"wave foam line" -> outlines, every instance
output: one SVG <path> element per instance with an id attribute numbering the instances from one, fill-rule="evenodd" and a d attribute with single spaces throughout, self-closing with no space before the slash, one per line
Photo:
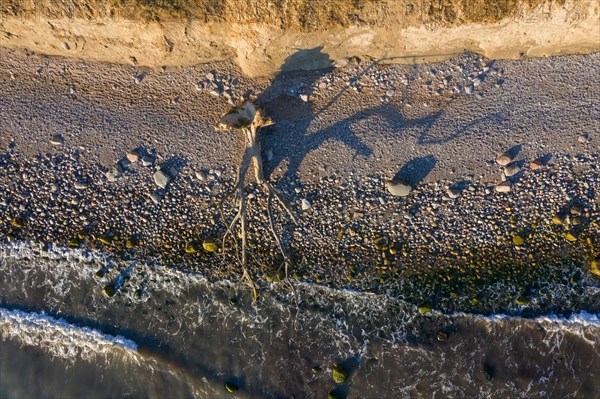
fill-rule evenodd
<path id="1" fill-rule="evenodd" d="M 528 321 L 540 323 L 568 325 L 587 327 L 600 327 L 600 314 L 589 313 L 582 311 L 582 312 L 573 314 L 567 317 L 557 315 L 553 314 L 536 317 L 531 319 L 518 316 L 511 316 L 500 314 L 489 316 L 485 316 L 481 317 L 491 321 L 496 320 L 515 320 Z"/>
<path id="2" fill-rule="evenodd" d="M 69 323 L 62 319 L 57 319 L 42 313 L 26 312 L 19 310 L 11 310 L 0 307 L 0 339 L 4 340 L 11 339 L 16 340 L 23 345 L 42 348 L 53 356 L 71 360 L 78 358 L 86 360 L 91 359 L 99 355 L 113 354 L 116 350 L 134 359 L 137 352 L 137 343 L 120 336 L 108 335 L 87 327 L 79 327 Z"/>

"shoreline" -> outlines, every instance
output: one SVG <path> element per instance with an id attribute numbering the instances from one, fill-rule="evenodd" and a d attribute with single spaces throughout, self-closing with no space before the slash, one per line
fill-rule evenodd
<path id="1" fill-rule="evenodd" d="M 419 306 L 451 310 L 506 309 L 515 305 L 552 309 L 554 294 L 544 286 L 598 285 L 589 268 L 599 254 L 600 133 L 598 129 L 598 54 L 511 62 L 486 60 L 469 53 L 440 64 L 404 66 L 355 64 L 340 70 L 281 74 L 269 81 L 251 81 L 229 64 L 206 65 L 179 72 L 151 73 L 137 68 L 35 56 L 1 49 L 4 91 L 0 101 L 4 128 L 0 140 L 4 152 L 0 160 L 3 223 L 0 227 L 3 241 L 14 239 L 101 250 L 123 258 L 157 258 L 162 263 L 201 273 L 211 280 L 241 278 L 233 248 L 220 254 L 224 225 L 219 216 L 218 201 L 233 183 L 240 139 L 235 133 L 215 132 L 213 126 L 223 112 L 247 93 L 277 122 L 263 134 L 263 156 L 270 179 L 289 201 L 302 222 L 294 227 L 282 212 L 275 215 L 276 227 L 294 261 L 290 278 L 335 287 L 381 292 L 389 290 Z M 267 225 L 263 195 L 250 184 L 250 269 L 257 281 L 280 280 L 278 255 Z M 149 166 L 142 166 L 140 158 L 111 179 L 110 172 L 136 147 L 149 157 Z M 151 196 L 157 192 L 154 172 L 173 167 L 179 170 L 155 203 Z M 386 181 L 405 180 L 413 189 L 407 197 L 394 196 L 386 187 Z M 510 176 L 495 160 L 510 148 L 515 174 Z M 491 295 L 498 280 L 510 288 L 500 299 Z M 510 192 L 496 192 L 503 179 L 510 183 Z M 218 251 L 204 250 L 203 243 L 211 239 Z M 544 160 L 533 170 L 531 161 Z"/>
<path id="2" fill-rule="evenodd" d="M 434 383 L 444 381 L 459 396 L 473 396 L 483 391 L 503 389 L 513 397 L 525 397 L 522 392 L 551 392 L 560 396 L 577 390 L 593 396 L 598 390 L 592 365 L 597 363 L 599 314 L 577 313 L 564 318 L 548 315 L 533 318 L 496 315 L 420 313 L 416 306 L 390 296 L 331 289 L 310 284 L 294 283 L 300 299 L 297 303 L 287 283 L 273 284 L 255 304 L 246 288 L 231 282 L 210 283 L 205 278 L 165 267 L 140 263 L 134 268 L 119 294 L 107 299 L 98 288 L 128 267 L 120 260 L 85 251 L 54 247 L 45 252 L 41 246 L 24 244 L 0 244 L 0 280 L 5 284 L 0 292 L 0 348 L 10 354 L 0 365 L 1 375 L 27 374 L 33 360 L 37 366 L 35 384 L 20 388 L 27 392 L 56 392 L 65 396 L 81 387 L 79 378 L 61 378 L 57 384 L 48 384 L 51 375 L 102 375 L 83 387 L 88 392 L 139 392 L 142 397 L 159 374 L 167 376 L 153 392 L 182 392 L 182 396 L 199 397 L 218 396 L 227 391 L 227 383 L 235 383 L 237 397 L 280 397 L 305 391 L 324 397 L 329 391 L 343 397 L 347 391 L 361 396 L 377 387 L 377 397 L 404 392 L 421 368 L 427 367 L 428 373 L 420 377 L 426 385 L 410 387 L 410 397 L 430 397 L 441 388 Z M 344 385 L 332 379 L 334 368 L 345 370 L 349 374 Z M 544 376 L 550 373 L 561 375 L 561 384 L 556 386 Z M 98 267 L 109 268 L 104 278 L 96 275 Z M 21 385 L 7 383 L 0 388 L 18 390 Z M 144 287 L 141 297 L 134 294 L 137 287 Z M 567 354 L 577 353 L 575 364 Z M 390 378 L 390 369 L 398 375 Z M 19 378 L 1 380 L 17 382 Z M 533 388 L 530 381 L 539 381 Z"/>

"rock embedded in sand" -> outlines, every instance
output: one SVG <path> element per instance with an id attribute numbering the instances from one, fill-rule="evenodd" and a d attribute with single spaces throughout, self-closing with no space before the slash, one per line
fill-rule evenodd
<path id="1" fill-rule="evenodd" d="M 537 170 L 543 167 L 543 163 L 541 159 L 538 158 L 538 159 L 533 160 L 530 164 L 530 169 L 533 170 Z"/>
<path id="2" fill-rule="evenodd" d="M 507 166 L 512 160 L 512 158 L 507 154 L 503 154 L 496 158 L 496 163 L 502 166 Z"/>
<path id="3" fill-rule="evenodd" d="M 56 134 L 50 139 L 50 143 L 54 145 L 61 145 L 64 143 L 64 139 L 62 135 L 58 134 Z"/>
<path id="4" fill-rule="evenodd" d="M 590 262 L 590 272 L 594 275 L 600 277 L 600 257 L 598 257 Z"/>
<path id="5" fill-rule="evenodd" d="M 301 204 L 301 209 L 304 211 L 306 211 L 310 209 L 312 205 L 311 204 L 307 199 L 302 199 Z"/>
<path id="6" fill-rule="evenodd" d="M 156 184 L 157 185 L 162 188 L 166 188 L 166 187 L 169 183 L 171 181 L 172 177 L 161 169 L 156 172 L 155 173 L 153 177 Z"/>
<path id="7" fill-rule="evenodd" d="M 205 251 L 210 252 L 215 252 L 218 248 L 216 244 L 213 240 L 209 239 L 207 239 L 203 241 L 202 246 Z"/>
<path id="8" fill-rule="evenodd" d="M 579 205 L 575 204 L 571 206 L 571 207 L 569 210 L 570 214 L 574 216 L 578 216 L 582 215 L 583 211 L 581 207 Z"/>
<path id="9" fill-rule="evenodd" d="M 202 171 L 197 171 L 196 170 L 195 175 L 198 180 L 203 182 L 206 181 L 207 177 L 205 173 Z"/>
<path id="10" fill-rule="evenodd" d="M 151 200 L 156 204 L 157 204 L 161 201 L 164 196 L 164 191 L 160 190 L 155 190 L 150 196 Z"/>
<path id="11" fill-rule="evenodd" d="M 405 197 L 409 195 L 412 190 L 412 187 L 404 182 L 400 181 L 390 181 L 392 182 L 387 182 L 385 185 L 388 192 L 394 196 L 396 196 Z"/>
<path id="12" fill-rule="evenodd" d="M 77 180 L 74 184 L 74 188 L 78 190 L 83 190 L 87 188 L 88 186 L 88 184 L 84 182 L 78 181 Z"/>
<path id="13" fill-rule="evenodd" d="M 105 175 L 108 181 L 110 182 L 114 182 L 119 178 L 121 177 L 121 174 L 117 168 L 118 167 L 113 167 L 108 171 L 107 171 Z"/>
<path id="14" fill-rule="evenodd" d="M 507 193 L 511 191 L 511 183 L 506 181 L 505 182 L 499 183 L 499 184 L 495 186 L 495 191 L 501 193 Z"/>
<path id="15" fill-rule="evenodd" d="M 572 233 L 571 232 L 567 232 L 565 235 L 565 239 L 569 242 L 573 243 L 577 241 L 577 237 Z"/>
<path id="16" fill-rule="evenodd" d="M 459 197 L 461 193 L 461 191 L 457 189 L 453 188 L 448 188 L 447 193 L 448 197 L 452 199 L 455 199 Z"/>
<path id="17" fill-rule="evenodd" d="M 131 151 L 127 153 L 126 157 L 129 162 L 133 164 L 133 163 L 137 162 L 139 158 L 139 154 L 135 151 Z"/>
<path id="18" fill-rule="evenodd" d="M 467 86 L 464 89 L 465 93 L 468 94 L 472 94 L 474 89 L 473 85 L 472 84 Z"/>
<path id="19" fill-rule="evenodd" d="M 515 175 L 516 174 L 520 171 L 520 167 L 517 164 L 513 163 L 509 163 L 504 169 L 504 174 L 506 177 L 510 177 Z"/>
<path id="20" fill-rule="evenodd" d="M 144 155 L 142 158 L 142 165 L 148 167 L 148 166 L 152 166 L 154 164 L 156 157 L 149 155 Z"/>

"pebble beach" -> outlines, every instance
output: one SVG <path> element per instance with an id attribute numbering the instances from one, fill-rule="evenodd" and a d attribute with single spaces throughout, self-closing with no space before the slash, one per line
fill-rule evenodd
<path id="1" fill-rule="evenodd" d="M 181 270 L 197 272 L 211 280 L 239 280 L 241 274 L 233 240 L 221 242 L 226 228 L 219 212 L 219 200 L 233 187 L 242 136 L 213 129 L 217 119 L 234 104 L 250 99 L 263 108 L 276 124 L 261 131 L 264 164 L 270 179 L 290 203 L 300 222 L 294 225 L 282 209 L 274 214 L 276 229 L 293 261 L 288 278 L 331 287 L 393 293 L 426 309 L 517 312 L 524 307 L 539 313 L 548 308 L 560 311 L 599 309 L 598 297 L 573 302 L 578 293 L 569 289 L 573 284 L 597 284 L 599 239 L 599 149 L 597 55 L 494 62 L 469 53 L 440 64 L 412 66 L 386 65 L 354 59 L 331 70 L 282 74 L 265 81 L 252 81 L 237 73 L 231 65 L 214 64 L 183 70 L 153 72 L 125 66 L 103 65 L 2 50 L 2 118 L 1 199 L 3 241 L 20 240 L 106 252 L 125 259 L 148 258 Z M 264 285 L 284 279 L 281 257 L 268 227 L 265 196 L 253 182 L 248 182 L 250 267 L 254 279 Z M 547 287 L 564 286 L 560 294 Z M 567 298 L 558 305 L 555 295 Z M 110 296 L 116 292 L 108 282 Z"/>

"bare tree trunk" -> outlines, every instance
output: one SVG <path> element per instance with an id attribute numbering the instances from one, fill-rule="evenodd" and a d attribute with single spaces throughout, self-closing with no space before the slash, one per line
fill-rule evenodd
<path id="1" fill-rule="evenodd" d="M 234 205 L 237 205 L 237 211 L 231 222 L 227 226 L 226 231 L 223 237 L 222 247 L 225 248 L 228 237 L 232 236 L 235 241 L 243 273 L 242 277 L 247 283 L 252 291 L 254 300 L 257 298 L 256 286 L 248 270 L 247 235 L 246 196 L 244 191 L 246 176 L 251 163 L 254 168 L 256 181 L 266 192 L 268 196 L 267 203 L 267 210 L 270 230 L 283 257 L 286 280 L 288 276 L 289 259 L 280 238 L 275 229 L 273 220 L 272 201 L 274 196 L 295 224 L 297 221 L 295 215 L 279 191 L 268 182 L 264 175 L 260 144 L 258 137 L 259 129 L 267 123 L 256 112 L 255 117 L 249 125 L 241 128 L 244 135 L 245 148 L 241 161 L 233 190 L 226 194 L 220 203 L 221 216 L 226 223 L 226 219 L 223 210 L 223 204 L 233 197 Z M 241 251 L 235 238 L 234 231 L 238 222 L 240 226 Z"/>

